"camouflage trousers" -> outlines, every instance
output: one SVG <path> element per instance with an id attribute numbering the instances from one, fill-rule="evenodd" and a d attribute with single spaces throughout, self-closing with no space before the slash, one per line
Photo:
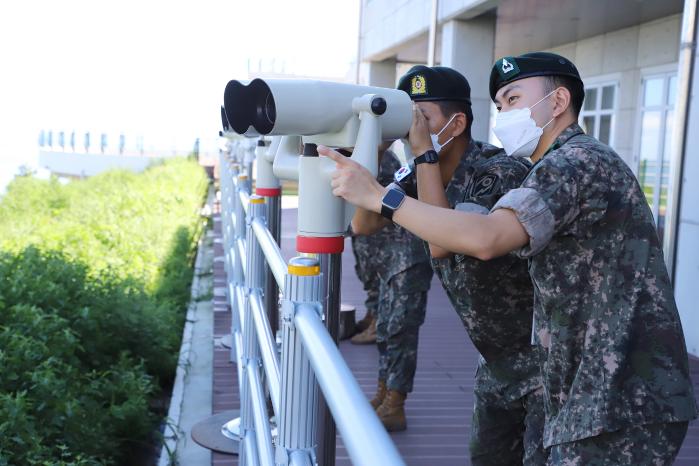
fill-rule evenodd
<path id="1" fill-rule="evenodd" d="M 566 466 L 597 466 L 626 465 L 641 466 L 648 465 L 659 466 L 672 465 L 679 451 L 688 429 L 688 422 L 678 422 L 674 423 L 662 423 L 636 426 L 576 441 L 551 446 L 547 465 Z"/>
<path id="2" fill-rule="evenodd" d="M 537 374 L 531 377 L 531 381 L 525 380 L 516 385 L 537 387 L 525 394 L 518 393 L 514 396 L 512 391 L 505 388 L 511 385 L 498 381 L 489 370 L 486 364 L 482 361 L 476 374 L 474 390 L 474 409 L 469 449 L 472 465 L 477 466 L 546 465 L 547 452 L 543 447 L 543 430 L 545 421 L 543 391 Z"/>
<path id="3" fill-rule="evenodd" d="M 408 393 L 412 391 L 417 362 L 418 335 L 420 326 L 424 323 L 427 298 L 432 272 L 430 263 L 420 263 L 385 280 L 381 280 L 376 329 L 377 333 L 377 345 L 379 353 L 379 379 L 385 381 L 388 389 Z"/>
<path id="4" fill-rule="evenodd" d="M 365 306 L 367 312 L 376 316 L 379 302 L 379 296 L 380 280 L 374 257 L 376 253 L 375 247 L 371 244 L 372 238 L 363 236 L 352 236 L 352 247 L 355 258 L 355 271 L 358 278 L 362 284 L 363 288 L 366 293 Z"/>

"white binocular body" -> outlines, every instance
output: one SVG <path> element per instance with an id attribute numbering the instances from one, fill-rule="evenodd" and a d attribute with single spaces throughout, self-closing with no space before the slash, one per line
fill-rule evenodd
<path id="1" fill-rule="evenodd" d="M 272 178 L 299 180 L 299 205 L 298 234 L 302 237 L 340 237 L 345 235 L 355 208 L 331 194 L 330 177 L 335 168 L 333 161 L 317 155 L 316 144 L 337 148 L 353 148 L 351 157 L 376 176 L 378 169 L 378 147 L 382 141 L 403 138 L 408 134 L 412 120 L 412 102 L 405 92 L 394 89 L 310 80 L 269 80 L 255 79 L 249 82 L 231 81 L 225 87 L 223 120 L 224 128 L 245 136 L 274 136 L 270 144 L 263 143 L 257 151 L 258 183 L 273 184 Z"/>

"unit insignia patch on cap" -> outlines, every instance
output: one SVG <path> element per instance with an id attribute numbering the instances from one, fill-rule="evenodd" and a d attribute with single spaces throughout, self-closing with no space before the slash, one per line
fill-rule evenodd
<path id="1" fill-rule="evenodd" d="M 425 77 L 421 75 L 416 75 L 412 77 L 411 84 L 411 95 L 423 95 L 427 94 L 427 89 Z"/>

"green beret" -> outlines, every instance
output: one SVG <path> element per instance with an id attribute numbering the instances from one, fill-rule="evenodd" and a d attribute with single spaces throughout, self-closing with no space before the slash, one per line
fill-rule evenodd
<path id="1" fill-rule="evenodd" d="M 509 83 L 526 78 L 538 76 L 567 76 L 577 79 L 582 85 L 582 80 L 578 71 L 574 64 L 567 59 L 557 54 L 545 52 L 533 52 L 514 57 L 508 56 L 502 58 L 496 61 L 491 71 L 489 85 L 490 96 L 493 101 L 498 90 Z"/>
<path id="2" fill-rule="evenodd" d="M 422 65 L 416 65 L 411 68 L 399 81 L 397 88 L 406 92 L 413 101 L 464 101 L 470 103 L 470 86 L 466 78 L 460 73 L 452 68 L 439 66 L 429 67 Z"/>

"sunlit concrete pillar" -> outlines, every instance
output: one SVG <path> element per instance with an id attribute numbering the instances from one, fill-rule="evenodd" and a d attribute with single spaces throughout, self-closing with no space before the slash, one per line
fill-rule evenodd
<path id="1" fill-rule="evenodd" d="M 441 54 L 441 65 L 456 69 L 467 77 L 471 87 L 471 96 L 474 119 L 472 130 L 472 135 L 475 140 L 488 141 L 489 124 L 491 103 L 488 87 L 489 73 L 494 60 L 495 30 L 495 16 L 492 17 L 481 17 L 465 21 L 452 20 L 442 24 Z"/>

